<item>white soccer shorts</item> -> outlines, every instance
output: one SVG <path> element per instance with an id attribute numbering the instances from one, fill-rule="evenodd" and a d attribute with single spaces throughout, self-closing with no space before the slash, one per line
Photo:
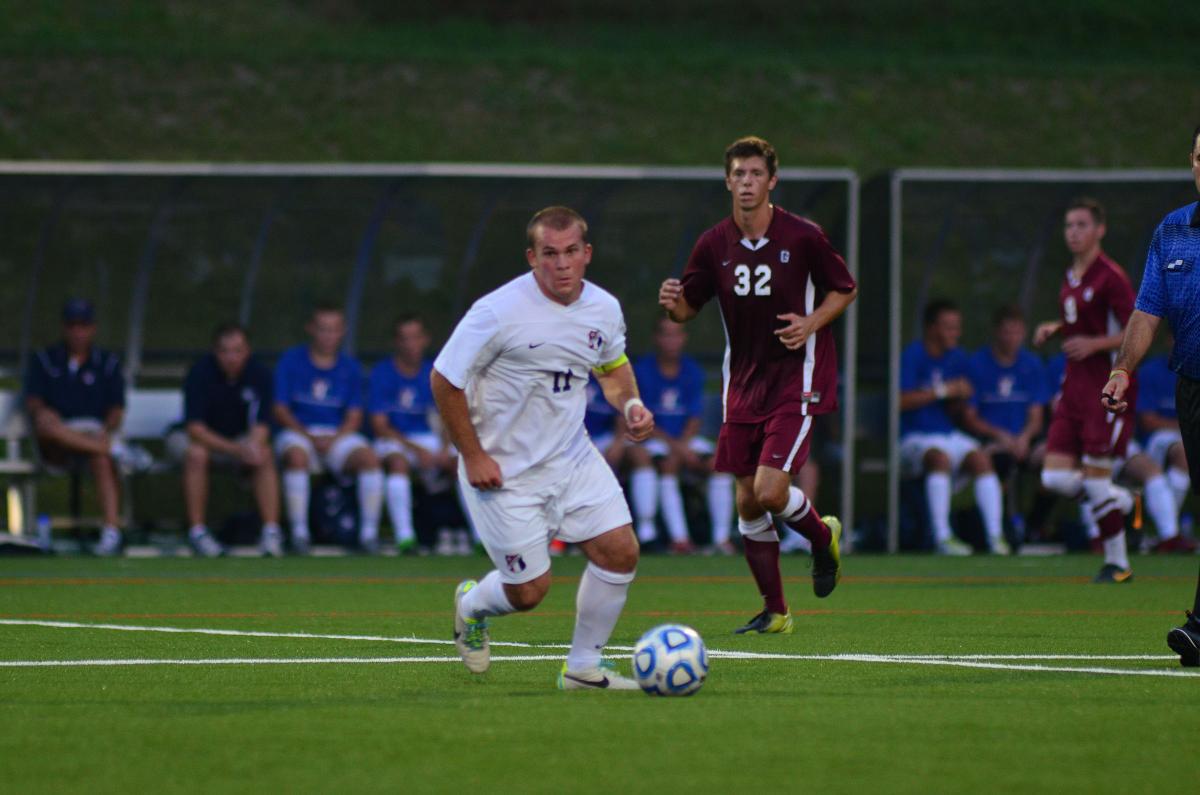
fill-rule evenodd
<path id="1" fill-rule="evenodd" d="M 476 490 L 466 481 L 464 469 L 460 466 L 460 492 L 480 539 L 505 583 L 518 584 L 531 581 L 550 570 L 549 543 L 555 537 L 569 543 L 583 542 L 633 522 L 619 482 L 595 446 L 587 445 L 586 451 L 575 459 L 548 463 L 540 466 L 558 474 L 552 479 L 533 477 L 539 485 L 528 487 L 517 486 L 488 491 Z"/>
<path id="2" fill-rule="evenodd" d="M 904 435 L 900 440 L 900 448 L 901 470 L 905 477 L 917 477 L 924 473 L 923 458 L 930 449 L 938 449 L 944 452 L 950 459 L 952 473 L 957 473 L 967 455 L 980 447 L 979 442 L 967 434 L 957 430 L 947 433 L 927 433 L 915 432 Z"/>
<path id="3" fill-rule="evenodd" d="M 1173 444 L 1182 444 L 1182 436 L 1179 430 L 1162 429 L 1151 433 L 1146 442 L 1145 453 L 1163 469 L 1167 469 L 1168 463 L 1168 453 Z"/>
<path id="4" fill-rule="evenodd" d="M 418 467 L 418 455 L 408 447 L 395 439 L 375 439 L 373 446 L 375 452 L 381 461 L 393 455 L 400 455 L 404 457 L 411 467 Z M 435 454 L 440 452 L 444 449 L 443 440 L 438 434 L 431 432 L 404 434 L 407 439 L 418 446 Z"/>
<path id="5" fill-rule="evenodd" d="M 696 454 L 702 456 L 711 456 L 715 451 L 715 447 L 712 441 L 702 436 L 694 436 L 689 441 L 688 446 Z M 661 438 L 654 437 L 640 443 L 653 457 L 666 457 L 670 451 L 668 444 Z"/>
<path id="6" fill-rule="evenodd" d="M 287 449 L 300 448 L 307 454 L 310 473 L 317 474 L 326 471 L 336 475 L 344 474 L 346 461 L 359 449 L 370 447 L 368 441 L 361 434 L 353 433 L 339 437 L 324 456 L 320 456 L 308 437 L 290 429 L 284 429 L 276 436 L 274 448 L 278 458 L 282 459 Z M 337 429 L 314 426 L 307 429 L 313 435 L 326 435 L 333 436 Z"/>

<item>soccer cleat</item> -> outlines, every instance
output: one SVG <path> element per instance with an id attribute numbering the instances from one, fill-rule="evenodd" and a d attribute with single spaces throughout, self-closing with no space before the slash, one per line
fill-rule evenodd
<path id="1" fill-rule="evenodd" d="M 1168 634 L 1167 639 L 1168 646 L 1176 653 L 1180 655 L 1180 662 L 1183 667 L 1200 667 L 1200 617 L 1190 611 L 1186 612 L 1188 619 L 1183 626 L 1172 629 Z"/>
<path id="2" fill-rule="evenodd" d="M 225 552 L 224 548 L 211 534 L 207 529 L 201 529 L 197 531 L 188 531 L 188 542 L 197 556 L 208 558 L 214 558 L 222 556 Z"/>
<path id="3" fill-rule="evenodd" d="M 396 545 L 397 554 L 401 556 L 412 556 L 418 553 L 416 538 L 408 538 L 398 541 Z"/>
<path id="4" fill-rule="evenodd" d="M 259 551 L 261 556 L 266 557 L 281 558 L 284 553 L 283 537 L 281 531 L 277 528 L 264 528 L 259 545 Z"/>
<path id="5" fill-rule="evenodd" d="M 457 586 L 454 599 L 454 639 L 455 645 L 467 669 L 473 673 L 478 674 L 486 672 L 490 666 L 490 655 L 488 625 L 486 619 L 464 619 L 460 611 L 461 598 L 478 583 L 474 580 L 465 580 Z"/>
<path id="6" fill-rule="evenodd" d="M 689 539 L 675 541 L 671 542 L 669 549 L 669 554 L 674 555 L 691 555 L 695 553 L 695 547 Z"/>
<path id="7" fill-rule="evenodd" d="M 616 672 L 614 663 L 607 661 L 602 661 L 597 667 L 581 671 L 568 671 L 566 662 L 564 662 L 557 679 L 557 685 L 560 690 L 641 690 L 637 682 Z"/>
<path id="8" fill-rule="evenodd" d="M 989 548 L 990 555 L 1011 556 L 1013 551 L 1007 540 L 1002 535 L 992 543 Z"/>
<path id="9" fill-rule="evenodd" d="M 958 557 L 969 556 L 973 554 L 973 550 L 971 546 L 952 536 L 943 541 L 939 542 L 935 550 L 937 555 Z"/>
<path id="10" fill-rule="evenodd" d="M 764 610 L 754 617 L 742 627 L 734 630 L 734 634 L 792 634 L 794 628 L 792 616 L 788 614 L 776 614 Z"/>
<path id="11" fill-rule="evenodd" d="M 1110 583 L 1122 583 L 1132 581 L 1133 575 L 1131 570 L 1111 563 L 1106 563 L 1095 577 L 1093 583 L 1105 584 Z"/>
<path id="12" fill-rule="evenodd" d="M 102 529 L 100 541 L 92 547 L 92 553 L 99 557 L 112 557 L 119 556 L 122 552 L 124 544 L 123 536 L 121 532 L 110 528 Z"/>
<path id="13" fill-rule="evenodd" d="M 380 543 L 377 535 L 362 535 L 359 539 L 359 551 L 363 554 L 369 556 L 373 556 L 378 554 L 380 550 Z"/>
<path id="14" fill-rule="evenodd" d="M 824 550 L 814 550 L 812 554 L 812 577 L 814 594 L 819 598 L 827 597 L 836 587 L 840 580 L 841 570 L 840 547 L 840 537 L 842 530 L 840 520 L 833 515 L 823 516 L 822 520 L 830 530 L 831 538 L 828 548 Z"/>
<path id="15" fill-rule="evenodd" d="M 309 555 L 311 550 L 311 537 L 307 531 L 298 534 L 293 528 L 291 543 L 291 550 L 294 555 L 303 556 Z"/>

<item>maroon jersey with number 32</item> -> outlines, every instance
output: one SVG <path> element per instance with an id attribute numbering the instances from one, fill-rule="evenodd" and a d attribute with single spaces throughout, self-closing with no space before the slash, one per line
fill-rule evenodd
<path id="1" fill-rule="evenodd" d="M 724 421 L 735 423 L 758 423 L 775 414 L 822 414 L 836 409 L 837 356 L 830 326 L 822 328 L 797 350 L 788 350 L 774 332 L 788 324 L 776 316 L 785 313 L 810 315 L 830 291 L 851 292 L 856 286 L 845 264 L 818 225 L 775 206 L 765 236 L 757 241 L 746 240 L 732 218 L 727 218 L 699 237 L 682 277 L 683 295 L 689 305 L 698 310 L 715 295 L 719 303 L 727 339 L 723 371 Z"/>

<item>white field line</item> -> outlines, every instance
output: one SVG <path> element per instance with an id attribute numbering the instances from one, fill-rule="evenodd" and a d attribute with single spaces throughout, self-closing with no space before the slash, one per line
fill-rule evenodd
<path id="1" fill-rule="evenodd" d="M 822 661 L 945 666 L 982 669 L 1140 676 L 1200 677 L 1200 673 L 1176 670 L 1108 668 L 1089 666 L 1065 667 L 994 661 L 1164 661 L 1177 659 L 1169 655 L 1065 655 L 1059 654 L 985 655 L 835 654 L 796 654 L 709 649 L 709 656 L 715 659 Z M 373 641 L 427 645 L 450 645 L 452 640 L 385 636 L 328 634 L 84 623 L 40 620 L 0 619 L 0 625 L 229 636 Z M 37 661 L 33 660 L 0 661 L 0 667 L 53 667 L 135 665 L 310 664 L 436 662 L 454 662 L 458 657 L 437 657 L 333 658 L 219 658 L 195 660 L 178 659 L 80 660 Z M 534 644 L 511 642 L 491 642 L 493 646 L 518 647 L 530 649 L 569 649 L 567 644 Z M 513 655 L 491 657 L 500 661 L 531 661 L 559 659 L 556 655 Z M 632 651 L 629 646 L 609 646 L 609 651 Z"/>

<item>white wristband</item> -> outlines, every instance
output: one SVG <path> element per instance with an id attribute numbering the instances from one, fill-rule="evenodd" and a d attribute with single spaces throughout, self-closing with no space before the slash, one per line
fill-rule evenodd
<path id="1" fill-rule="evenodd" d="M 645 407 L 643 401 L 637 397 L 632 397 L 624 404 L 623 413 L 626 421 L 630 421 L 629 416 L 630 409 L 635 406 Z"/>

